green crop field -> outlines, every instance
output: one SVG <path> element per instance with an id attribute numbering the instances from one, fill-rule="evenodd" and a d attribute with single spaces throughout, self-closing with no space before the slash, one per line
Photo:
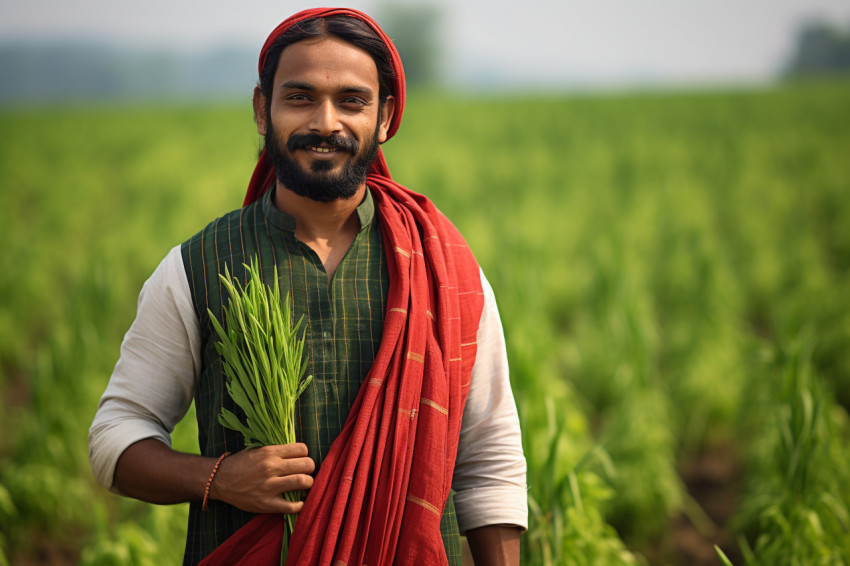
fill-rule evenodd
<path id="1" fill-rule="evenodd" d="M 735 565 L 850 565 L 850 158 L 850 84 L 828 82 L 754 91 L 476 99 L 413 95 L 400 134 L 384 147 L 395 179 L 431 197 L 463 231 L 494 287 L 503 317 L 528 466 L 530 528 L 523 540 L 523 564 L 722 564 L 715 543 Z M 166 252 L 215 217 L 240 205 L 258 148 L 248 99 L 241 107 L 124 107 L 0 111 L 0 297 L 0 426 L 0 564 L 168 565 L 181 560 L 186 506 L 158 507 L 114 496 L 95 485 L 87 461 L 87 430 L 134 312 L 140 286 Z M 195 431 L 191 416 L 173 433 L 176 447 L 195 452 Z"/>

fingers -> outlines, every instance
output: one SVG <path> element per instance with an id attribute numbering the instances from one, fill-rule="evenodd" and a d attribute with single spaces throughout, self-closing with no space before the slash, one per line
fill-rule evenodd
<path id="1" fill-rule="evenodd" d="M 284 494 L 278 493 L 265 497 L 240 500 L 238 505 L 233 504 L 242 510 L 254 513 L 273 513 L 296 514 L 301 512 L 304 505 L 303 501 L 291 501 L 284 496 Z"/>
<path id="2" fill-rule="evenodd" d="M 304 444 L 298 445 L 270 446 L 245 450 L 245 456 L 251 466 L 268 477 L 279 476 L 286 476 L 296 474 L 311 474 L 315 469 L 315 462 L 307 456 L 307 450 Z"/>
<path id="3" fill-rule="evenodd" d="M 270 499 L 263 506 L 251 511 L 257 513 L 272 513 L 295 514 L 300 513 L 303 509 L 304 503 L 300 501 L 293 502 L 288 500 L 281 496 L 276 498 Z"/>
<path id="4" fill-rule="evenodd" d="M 281 495 L 286 492 L 310 489 L 314 483 L 311 474 L 315 469 L 315 463 L 307 455 L 307 446 L 301 443 L 287 445 L 269 446 L 243 450 L 223 460 L 210 491 L 210 498 L 219 499 L 246 511 L 257 513 L 299 513 L 302 506 L 301 502 L 290 502 Z"/>
<path id="5" fill-rule="evenodd" d="M 311 475 L 298 474 L 277 479 L 270 484 L 275 492 L 271 497 L 263 502 L 268 507 L 254 512 L 297 514 L 301 512 L 304 504 L 303 501 L 291 501 L 286 497 L 289 493 L 309 490 L 313 484 L 313 479 Z"/>
<path id="6" fill-rule="evenodd" d="M 272 492 L 279 493 L 302 490 L 307 490 L 311 488 L 314 480 L 312 476 L 305 474 L 293 474 L 270 479 L 268 483 L 268 490 Z"/>
<path id="7" fill-rule="evenodd" d="M 277 455 L 282 458 L 296 458 L 308 456 L 308 449 L 305 443 L 294 443 L 292 444 L 267 446 L 254 449 L 259 451 Z"/>

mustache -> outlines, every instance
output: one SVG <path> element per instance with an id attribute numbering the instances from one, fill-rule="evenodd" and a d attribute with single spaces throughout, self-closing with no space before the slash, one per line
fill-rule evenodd
<path id="1" fill-rule="evenodd" d="M 352 154 L 357 154 L 359 147 L 359 143 L 356 139 L 338 134 L 332 134 L 329 136 L 323 136 L 313 133 L 307 134 L 292 134 L 287 141 L 286 146 L 290 152 L 300 149 L 305 149 L 309 147 L 314 147 L 324 145 L 336 150 L 348 152 Z"/>

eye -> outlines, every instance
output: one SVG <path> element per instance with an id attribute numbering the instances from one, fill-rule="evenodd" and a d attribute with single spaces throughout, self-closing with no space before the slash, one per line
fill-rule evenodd
<path id="1" fill-rule="evenodd" d="M 311 99 L 307 94 L 303 93 L 293 93 L 285 97 L 286 100 L 292 102 L 309 102 Z"/>
<path id="2" fill-rule="evenodd" d="M 361 97 L 353 96 L 347 96 L 339 100 L 339 103 L 345 106 L 350 107 L 354 107 L 358 108 L 366 106 L 370 103 Z"/>

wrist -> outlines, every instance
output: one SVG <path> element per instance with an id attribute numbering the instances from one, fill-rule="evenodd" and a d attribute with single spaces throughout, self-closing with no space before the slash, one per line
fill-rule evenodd
<path id="1" fill-rule="evenodd" d="M 202 511 L 208 511 L 208 504 L 213 486 L 214 480 L 224 459 L 230 455 L 230 452 L 225 452 L 218 458 L 213 467 L 207 480 L 204 490 L 202 504 Z"/>

